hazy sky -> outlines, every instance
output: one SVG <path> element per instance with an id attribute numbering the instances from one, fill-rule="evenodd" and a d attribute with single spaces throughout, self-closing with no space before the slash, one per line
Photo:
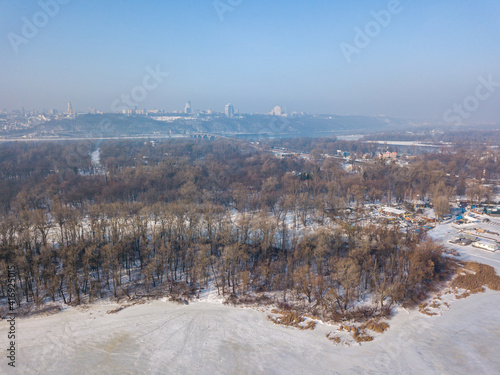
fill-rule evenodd
<path id="1" fill-rule="evenodd" d="M 500 0 L 404 0 L 399 1 L 357 0 L 301 0 L 176 0 L 165 1 L 129 0 L 59 0 L 58 10 L 51 6 L 46 10 L 36 1 L 0 0 L 0 108 L 13 109 L 23 106 L 27 109 L 65 108 L 67 101 L 71 101 L 75 110 L 84 111 L 90 106 L 109 112 L 122 96 L 134 93 L 134 103 L 140 108 L 182 109 L 188 99 L 195 109 L 211 108 L 221 112 L 228 101 L 242 112 L 269 112 L 276 104 L 297 112 L 377 115 L 438 120 L 454 105 L 468 101 L 467 121 L 500 121 L 500 84 L 483 87 L 476 102 L 481 76 L 500 83 Z M 154 70 L 158 67 L 169 77 L 148 78 L 148 66 Z M 373 13 L 389 9 L 393 12 L 388 20 L 387 12 L 376 22 Z M 367 31 L 371 36 L 356 39 L 356 28 Z M 36 28 L 26 26 L 26 20 Z M 49 4 L 57 0 L 45 0 Z"/>

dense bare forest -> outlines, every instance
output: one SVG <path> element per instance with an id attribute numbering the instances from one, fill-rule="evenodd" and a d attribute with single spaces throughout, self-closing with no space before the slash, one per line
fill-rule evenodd
<path id="1" fill-rule="evenodd" d="M 183 299 L 195 298 L 210 286 L 233 302 L 266 299 L 285 304 L 298 302 L 311 312 L 327 318 L 337 318 L 359 311 L 361 304 L 369 298 L 378 307 L 372 313 L 385 313 L 395 303 L 415 303 L 423 299 L 435 282 L 448 276 L 450 265 L 441 247 L 427 239 L 423 230 L 405 231 L 395 225 L 372 225 L 360 220 L 365 204 L 376 201 L 402 201 L 426 196 L 436 205 L 446 206 L 450 196 L 466 194 L 476 200 L 491 199 L 491 191 L 473 182 L 482 178 L 499 179 L 498 151 L 431 153 L 413 159 L 407 166 L 384 160 L 363 164 L 351 163 L 351 168 L 345 168 L 346 161 L 323 156 L 341 149 L 361 154 L 376 152 L 372 144 L 323 139 L 273 140 L 256 144 L 228 140 L 206 141 L 183 140 L 156 142 L 109 141 L 100 144 L 99 161 L 91 159 L 96 146 L 91 143 L 9 143 L 0 146 L 0 292 L 3 305 L 7 298 L 8 266 L 15 266 L 18 304 L 22 306 L 41 306 L 48 302 L 61 301 L 68 304 L 81 304 L 108 297 L 135 299 L 144 296 L 167 296 Z M 274 147 L 285 147 L 310 153 L 310 158 L 278 158 L 269 151 Z"/>

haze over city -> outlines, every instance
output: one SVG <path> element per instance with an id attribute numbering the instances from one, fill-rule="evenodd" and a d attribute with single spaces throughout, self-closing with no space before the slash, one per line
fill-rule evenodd
<path id="1" fill-rule="evenodd" d="M 454 105 L 462 105 L 471 96 L 476 99 L 477 87 L 485 80 L 490 82 L 490 88 L 479 92 L 489 100 L 468 101 L 466 115 L 459 114 L 465 123 L 499 122 L 500 46 L 498 42 L 500 7 L 499 1 L 340 1 L 205 1 L 159 2 L 82 1 L 32 2 L 0 1 L 0 54 L 0 109 L 64 109 L 69 100 L 77 111 L 86 111 L 90 106 L 104 112 L 112 112 L 114 101 L 142 84 L 150 68 L 165 73 L 160 81 L 149 81 L 151 89 L 136 103 L 138 108 L 160 108 L 170 111 L 183 109 L 187 100 L 191 100 L 195 109 L 212 109 L 221 113 L 229 101 L 242 113 L 268 113 L 277 104 L 291 112 L 330 113 L 345 115 L 381 115 L 422 120 L 442 121 L 448 110 L 448 119 L 457 116 Z"/>

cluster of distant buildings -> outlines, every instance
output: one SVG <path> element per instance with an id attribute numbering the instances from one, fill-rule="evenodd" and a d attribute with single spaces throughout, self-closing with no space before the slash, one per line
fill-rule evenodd
<path id="1" fill-rule="evenodd" d="M 47 118 L 51 117 L 54 118 L 73 117 L 77 115 L 76 111 L 73 109 L 71 101 L 67 103 L 66 111 L 60 111 L 57 109 L 52 108 L 52 109 L 40 111 L 35 109 L 28 111 L 26 111 L 24 107 L 20 109 L 9 112 L 4 110 L 0 110 L 0 114 L 4 114 L 25 117 L 43 117 Z M 90 114 L 102 114 L 103 112 L 98 111 L 94 108 L 90 107 L 87 113 Z"/>
<path id="2" fill-rule="evenodd" d="M 205 110 L 193 110 L 191 101 L 187 101 L 183 110 L 166 111 L 159 109 L 152 109 L 150 110 L 137 108 L 137 107 L 122 109 L 120 113 L 127 115 L 163 115 L 167 114 L 190 115 L 200 114 L 209 115 L 220 115 L 221 113 L 216 112 L 211 109 Z M 57 109 L 52 109 L 41 111 L 41 112 L 37 110 L 25 111 L 24 107 L 19 110 L 14 110 L 10 113 L 4 110 L 0 110 L 0 114 L 10 114 L 24 117 L 41 116 L 50 116 L 54 118 L 62 118 L 67 117 L 71 118 L 77 115 L 70 102 L 68 102 L 66 111 L 60 111 Z M 240 113 L 230 102 L 225 107 L 223 115 L 227 117 L 234 117 Z M 281 106 L 276 106 L 267 114 L 277 116 L 287 116 L 285 111 Z M 93 107 L 89 107 L 88 111 L 80 113 L 78 114 L 103 114 L 103 112 L 97 110 Z"/>
<path id="3" fill-rule="evenodd" d="M 386 152 L 378 154 L 378 158 L 381 159 L 396 159 L 398 158 L 398 154 L 399 153 L 395 152 L 386 151 Z"/>

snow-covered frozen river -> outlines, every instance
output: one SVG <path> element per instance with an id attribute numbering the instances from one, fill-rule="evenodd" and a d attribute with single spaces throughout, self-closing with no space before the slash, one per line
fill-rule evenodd
<path id="1" fill-rule="evenodd" d="M 415 311 L 408 312 L 401 310 L 390 322 L 392 328 L 372 342 L 349 347 L 336 345 L 325 338 L 326 333 L 332 331 L 332 326 L 320 325 L 313 331 L 304 331 L 274 325 L 266 319 L 266 314 L 258 311 L 224 306 L 216 303 L 194 303 L 188 306 L 158 301 L 149 304 L 130 307 L 115 314 L 106 314 L 114 305 L 97 305 L 86 311 L 69 309 L 51 317 L 18 320 L 17 365 L 16 370 L 8 368 L 6 358 L 1 359 L 0 373 L 51 374 L 132 374 L 141 373 L 164 374 L 419 374 L 497 374 L 500 367 L 500 293 L 488 292 L 455 302 L 442 316 L 430 317 Z M 0 327 L 1 342 L 6 346 L 7 326 L 4 320 Z"/>

